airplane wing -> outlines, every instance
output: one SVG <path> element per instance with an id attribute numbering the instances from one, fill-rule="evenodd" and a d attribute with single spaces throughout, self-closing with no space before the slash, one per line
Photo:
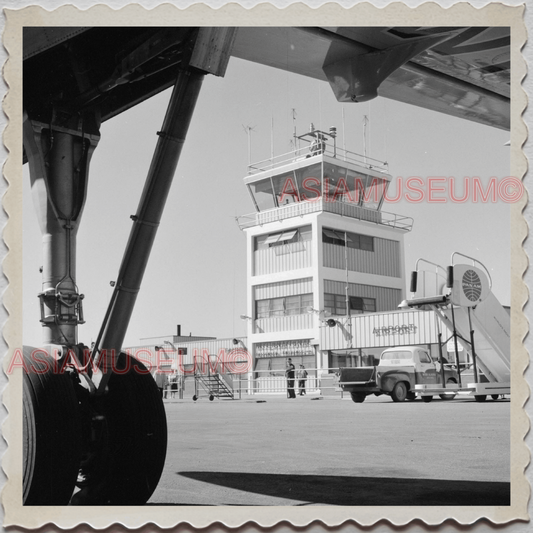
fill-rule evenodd
<path id="1" fill-rule="evenodd" d="M 329 82 L 340 101 L 358 100 L 358 96 L 352 93 L 362 80 L 377 78 L 371 91 L 358 101 L 378 95 L 502 129 L 510 130 L 510 27 L 313 27 L 238 27 L 231 51 L 232 56 Z M 136 27 L 54 28 L 26 27 L 24 31 L 24 103 L 35 110 L 49 108 L 52 100 L 69 96 L 76 107 L 97 104 L 101 107 L 102 120 L 106 120 L 172 85 L 175 77 L 175 65 L 180 61 L 190 28 L 140 28 Z M 395 53 L 399 59 L 390 61 Z"/>
<path id="2" fill-rule="evenodd" d="M 327 64 L 362 56 L 377 51 L 388 51 L 411 42 L 441 35 L 445 37 L 443 41 L 420 53 L 392 72 L 383 82 L 377 92 L 381 96 L 503 129 L 510 129 L 510 27 L 421 28 L 375 27 L 359 28 L 355 27 L 329 28 L 255 28 L 238 28 L 232 54 L 236 57 L 279 68 L 321 80 L 328 80 L 323 68 Z"/>

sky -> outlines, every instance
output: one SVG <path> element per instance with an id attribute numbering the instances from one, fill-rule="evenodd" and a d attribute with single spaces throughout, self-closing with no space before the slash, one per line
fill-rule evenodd
<path id="1" fill-rule="evenodd" d="M 394 196 L 398 182 L 419 176 L 425 184 L 430 177 L 454 177 L 459 184 L 476 175 L 485 185 L 492 176 L 499 180 L 509 175 L 509 132 L 492 128 L 380 97 L 364 104 L 339 104 L 327 83 L 233 58 L 224 78 L 206 75 L 124 344 L 132 347 L 142 338 L 176 334 L 177 323 L 182 325 L 182 333 L 226 338 L 246 335 L 246 323 L 238 317 L 246 312 L 246 260 L 245 237 L 234 218 L 253 211 L 252 201 L 243 183 L 249 156 L 253 162 L 269 158 L 273 144 L 275 156 L 290 151 L 294 124 L 299 135 L 309 130 L 310 123 L 321 130 L 337 127 L 339 146 L 363 154 L 363 117 L 368 116 L 366 149 L 369 156 L 388 162 L 391 178 L 390 195 Z M 110 281 L 115 281 L 132 224 L 130 218 L 136 211 L 171 92 L 166 91 L 101 125 L 101 139 L 91 161 L 87 198 L 78 236 L 77 284 L 82 294 L 86 324 L 79 326 L 79 340 L 89 345 L 97 337 L 112 291 Z M 505 306 L 510 304 L 510 204 L 503 202 L 411 202 L 404 198 L 396 203 L 385 203 L 383 211 L 414 217 L 413 230 L 405 236 L 406 273 L 413 270 L 418 257 L 446 266 L 455 250 L 477 258 L 490 270 L 495 295 Z M 41 236 L 31 198 L 28 165 L 24 167 L 23 236 L 24 344 L 37 345 L 42 341 L 38 299 L 41 283 L 39 268 L 42 263 Z M 247 128 L 251 128 L 251 151 L 249 155 Z"/>

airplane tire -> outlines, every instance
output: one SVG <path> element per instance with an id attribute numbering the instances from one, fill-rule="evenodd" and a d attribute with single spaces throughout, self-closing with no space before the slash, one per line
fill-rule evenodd
<path id="1" fill-rule="evenodd" d="M 492 400 L 496 400 L 495 401 L 499 399 L 499 395 L 497 394 L 493 394 L 495 395 L 491 395 Z"/>
<path id="2" fill-rule="evenodd" d="M 53 368 L 54 359 L 41 350 L 36 357 L 32 359 L 29 350 L 24 350 L 24 362 L 28 371 L 24 371 L 23 382 L 23 505 L 67 505 L 74 491 L 80 462 L 80 442 L 81 426 L 78 403 L 73 382 L 68 373 L 60 373 Z"/>
<path id="3" fill-rule="evenodd" d="M 409 401 L 414 401 L 416 398 L 416 394 L 413 392 L 408 390 L 406 398 Z"/>
<path id="4" fill-rule="evenodd" d="M 214 399 L 214 395 L 210 395 L 209 397 L 209 401 L 213 401 Z"/>
<path id="5" fill-rule="evenodd" d="M 405 382 L 397 382 L 394 387 L 391 393 L 391 396 L 394 402 L 403 402 L 407 397 L 407 393 L 408 391 Z"/>
<path id="6" fill-rule="evenodd" d="M 197 401 L 198 397 L 195 395 L 193 395 L 192 399 L 193 401 Z"/>
<path id="7" fill-rule="evenodd" d="M 487 396 L 485 395 L 475 395 L 475 398 L 476 402 L 485 402 L 487 398 Z"/>
<path id="8" fill-rule="evenodd" d="M 105 419 L 105 428 L 103 442 L 92 471 L 88 469 L 87 480 L 81 485 L 81 489 L 72 499 L 72 505 L 141 505 L 146 503 L 156 488 L 163 470 L 166 455 L 167 441 L 167 429 L 165 409 L 158 386 L 143 364 L 128 355 L 121 353 L 117 367 L 122 373 L 113 373 L 108 384 L 108 391 L 102 400 L 101 411 Z"/>
<path id="9" fill-rule="evenodd" d="M 433 400 L 433 396 L 422 396 L 422 400 L 424 403 L 428 403 L 432 401 Z"/>
<path id="10" fill-rule="evenodd" d="M 366 398 L 366 394 L 363 392 L 351 392 L 351 398 L 353 402 L 358 403 L 362 403 L 364 402 Z"/>

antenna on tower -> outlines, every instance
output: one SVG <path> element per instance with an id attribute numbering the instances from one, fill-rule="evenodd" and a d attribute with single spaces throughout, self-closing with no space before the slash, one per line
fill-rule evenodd
<path id="1" fill-rule="evenodd" d="M 367 161 L 367 126 L 369 122 L 367 115 L 364 115 L 363 120 L 363 148 L 364 162 L 366 165 Z"/>
<path id="2" fill-rule="evenodd" d="M 251 165 L 251 132 L 255 130 L 255 126 L 246 126 L 242 125 L 242 126 L 248 137 L 248 167 L 252 166 Z"/>
<path id="3" fill-rule="evenodd" d="M 274 165 L 274 117 L 272 113 L 271 118 L 271 162 L 272 168 Z"/>
<path id="4" fill-rule="evenodd" d="M 345 109 L 343 105 L 342 107 L 342 122 L 343 142 L 343 149 L 344 159 L 346 162 L 346 144 L 345 125 Z"/>
<path id="5" fill-rule="evenodd" d="M 294 151 L 298 150 L 297 143 L 296 122 L 296 117 L 297 113 L 295 108 L 290 109 L 292 113 L 293 129 L 293 139 L 291 142 Z"/>

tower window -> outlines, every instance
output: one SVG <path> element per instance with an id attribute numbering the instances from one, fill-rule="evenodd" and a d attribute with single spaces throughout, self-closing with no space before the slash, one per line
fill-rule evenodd
<path id="1" fill-rule="evenodd" d="M 345 242 L 349 248 L 357 249 L 374 252 L 374 237 L 350 232 L 344 232 L 339 230 L 335 230 L 327 228 L 323 228 L 322 237 L 324 243 L 332 244 L 340 246 L 345 246 Z"/>
<path id="2" fill-rule="evenodd" d="M 262 250 L 270 248 L 277 247 L 289 244 L 300 243 L 311 240 L 311 225 L 301 227 L 274 233 L 257 236 L 254 240 L 255 242 L 255 250 Z"/>
<path id="3" fill-rule="evenodd" d="M 346 315 L 346 296 L 338 294 L 324 293 L 324 310 L 334 315 Z M 350 314 L 356 314 L 376 312 L 376 301 L 374 298 L 370 298 L 354 296 L 349 296 Z"/>
<path id="4" fill-rule="evenodd" d="M 256 302 L 256 319 L 269 318 L 277 316 L 283 316 L 303 314 L 307 313 L 309 308 L 312 308 L 313 302 L 313 293 L 296 295 L 270 299 L 258 300 Z"/>

